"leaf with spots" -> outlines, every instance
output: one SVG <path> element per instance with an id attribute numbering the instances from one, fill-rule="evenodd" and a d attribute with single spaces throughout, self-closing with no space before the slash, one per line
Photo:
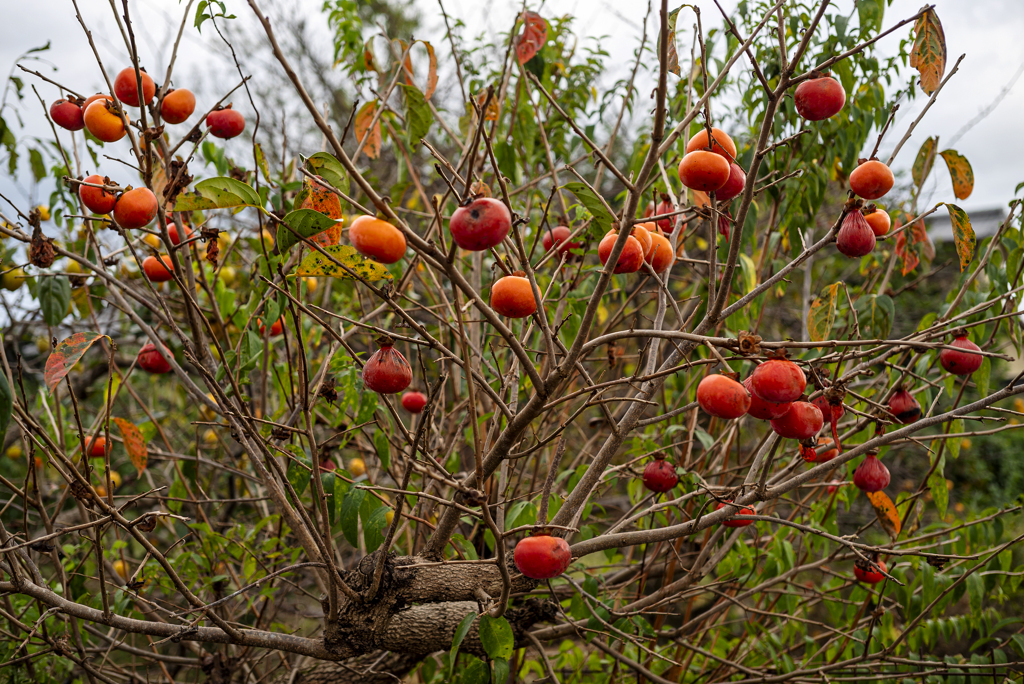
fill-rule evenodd
<path id="1" fill-rule="evenodd" d="M 835 283 L 822 289 L 820 296 L 813 302 L 808 313 L 807 324 L 809 336 L 812 341 L 822 341 L 828 338 L 831 332 L 835 317 L 837 295 L 840 287 L 840 283 Z"/>
<path id="2" fill-rule="evenodd" d="M 334 245 L 323 248 L 334 260 L 318 252 L 313 252 L 306 256 L 300 264 L 296 272 L 300 276 L 327 276 L 337 278 L 361 279 L 371 282 L 381 280 L 393 281 L 393 277 L 386 267 L 359 254 L 354 247 L 347 245 Z"/>
<path id="3" fill-rule="evenodd" d="M 894 504 L 884 491 L 878 491 L 876 492 L 866 492 L 867 496 L 882 527 L 895 543 L 901 531 L 901 522 L 899 514 Z"/>
<path id="4" fill-rule="evenodd" d="M 140 430 L 132 423 L 124 419 L 114 417 L 113 420 L 122 436 L 123 442 L 132 464 L 136 467 L 140 476 L 147 466 L 148 456 L 148 451 L 145 440 Z"/>
<path id="5" fill-rule="evenodd" d="M 934 9 L 929 9 L 917 19 L 914 30 L 915 38 L 909 61 L 910 66 L 918 70 L 920 74 L 920 84 L 925 93 L 931 94 L 938 88 L 944 73 L 946 58 L 946 47 L 943 29 L 940 21 Z"/>
<path id="6" fill-rule="evenodd" d="M 934 162 L 938 142 L 938 138 L 934 136 L 928 138 L 922 145 L 919 151 L 912 167 L 912 178 L 915 185 L 920 188 L 930 173 Z"/>
<path id="7" fill-rule="evenodd" d="M 296 244 L 301 242 L 297 234 L 303 237 L 316 240 L 321 245 L 336 245 L 340 238 L 342 223 L 333 219 L 325 214 L 310 208 L 303 208 L 287 214 L 278 228 L 275 240 L 281 254 L 285 253 Z"/>
<path id="8" fill-rule="evenodd" d="M 245 207 L 262 207 L 263 203 L 255 189 L 245 183 L 229 177 L 215 177 L 195 183 L 194 192 L 179 195 L 174 208 L 175 212 L 186 212 L 199 211 L 222 208 Z"/>
<path id="9" fill-rule="evenodd" d="M 357 112 L 354 123 L 354 131 L 356 139 L 362 143 L 362 150 L 368 158 L 375 159 L 379 157 L 382 144 L 382 133 L 379 119 L 373 121 L 377 110 L 377 101 L 371 101 L 364 104 Z"/>
<path id="10" fill-rule="evenodd" d="M 913 246 L 908 242 L 907 237 L 908 229 L 898 233 L 896 237 L 895 250 L 896 254 L 901 258 L 901 274 L 905 276 L 914 271 L 919 264 L 920 260 Z M 901 226 L 901 221 L 897 218 L 892 228 L 894 231 Z"/>
<path id="11" fill-rule="evenodd" d="M 326 152 L 317 152 L 305 160 L 305 165 L 308 171 L 319 176 L 330 185 L 342 191 L 348 185 L 347 174 L 337 158 Z M 339 215 L 332 218 L 340 218 Z M 340 212 L 340 202 L 338 211 Z"/>
<path id="12" fill-rule="evenodd" d="M 955 198 L 961 200 L 966 199 L 972 194 L 974 183 L 974 177 L 972 167 L 967 159 L 954 150 L 945 150 L 940 153 L 947 165 L 952 181 Z"/>
<path id="13" fill-rule="evenodd" d="M 966 212 L 956 205 L 945 203 L 950 216 L 957 253 L 960 261 L 962 273 L 972 261 L 975 253 L 976 237 L 969 218 Z"/>
<path id="14" fill-rule="evenodd" d="M 109 336 L 94 332 L 78 332 L 61 341 L 47 360 L 44 373 L 44 379 L 48 389 L 52 393 L 61 381 L 82 357 L 88 349 L 97 339 L 104 338 L 110 339 Z"/>
<path id="15" fill-rule="evenodd" d="M 516 57 L 520 65 L 524 64 L 534 57 L 547 40 L 547 23 L 538 13 L 528 11 L 523 13 L 522 18 L 524 24 L 522 33 L 516 37 L 515 42 Z"/>

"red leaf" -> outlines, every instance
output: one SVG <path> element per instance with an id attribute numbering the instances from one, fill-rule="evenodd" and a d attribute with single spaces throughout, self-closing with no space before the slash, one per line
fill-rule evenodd
<path id="1" fill-rule="evenodd" d="M 94 332 L 78 332 L 60 342 L 57 347 L 48 358 L 45 366 L 44 379 L 48 388 L 51 393 L 96 340 L 104 337 L 110 340 L 109 336 Z"/>
<path id="2" fill-rule="evenodd" d="M 523 32 L 517 37 L 515 46 L 518 62 L 523 64 L 533 58 L 547 40 L 547 23 L 540 15 L 534 12 L 524 12 L 522 16 L 524 24 Z"/>
<path id="3" fill-rule="evenodd" d="M 140 475 L 146 468 L 148 457 L 148 450 L 142 434 L 136 426 L 127 420 L 120 418 L 112 418 L 120 432 L 127 452 L 133 465 L 134 465 Z"/>

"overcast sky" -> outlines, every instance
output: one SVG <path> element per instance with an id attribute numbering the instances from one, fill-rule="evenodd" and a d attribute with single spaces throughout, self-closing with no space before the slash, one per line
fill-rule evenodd
<path id="1" fill-rule="evenodd" d="M 909 167 L 922 141 L 930 135 L 940 135 L 940 149 L 945 149 L 954 135 L 998 97 L 1024 64 L 1024 0 L 933 0 L 945 31 L 950 67 L 962 52 L 968 55 L 897 160 L 896 167 Z M 0 69 L 8 70 L 23 51 L 52 41 L 52 48 L 35 67 L 87 95 L 101 88 L 102 80 L 83 32 L 75 17 L 70 0 L 2 0 L 3 10 L 0 28 Z M 1012 198 L 1015 185 L 1024 180 L 1024 127 L 1020 124 L 1024 103 L 1024 81 L 1022 77 L 993 111 L 954 145 L 972 163 L 976 181 L 974 194 L 959 204 L 968 210 L 1004 206 Z M 547 0 L 540 11 L 547 16 L 573 14 L 578 35 L 601 39 L 601 46 L 612 55 L 608 84 L 625 74 L 638 40 L 646 6 L 642 0 Z M 141 54 L 150 71 L 162 75 L 185 4 L 170 0 L 132 0 Z M 207 28 L 199 36 L 189 22 L 175 71 L 179 86 L 191 75 L 222 84 L 235 79 L 229 64 L 210 59 L 212 46 L 218 46 L 216 34 Z M 506 31 L 520 2 L 481 2 L 477 0 L 443 0 L 449 14 L 467 23 L 466 36 Z M 128 62 L 107 0 L 78 0 L 86 21 L 93 30 L 99 51 L 111 75 Z M 449 57 L 437 0 L 416 0 L 425 27 L 421 36 L 436 45 L 442 65 Z M 931 201 L 954 200 L 947 173 L 940 163 L 930 182 Z M 894 0 L 886 12 L 885 27 L 913 14 L 922 5 L 922 0 Z M 34 100 L 20 106 L 30 133 L 41 136 L 50 134 Z M 889 146 L 899 139 L 924 104 L 901 107 Z M 297 2 L 308 7 L 312 17 L 321 3 L 317 0 L 262 0 L 263 10 L 272 17 L 277 2 Z M 897 52 L 899 41 L 908 37 L 910 28 L 902 28 L 881 44 L 887 54 Z M 24 200 L 31 187 L 13 185 L 10 179 L 0 175 L 0 188 Z M 25 80 L 35 82 L 47 104 L 58 97 L 57 89 L 30 76 Z M 712 0 L 698 0 L 707 24 L 716 23 L 718 12 Z M 241 17 L 250 11 L 242 0 L 227 0 L 229 10 Z M 320 34 L 325 54 L 330 55 L 330 36 L 325 24 Z M 728 11 L 736 4 L 735 0 L 721 2 Z M 840 7 L 852 7 L 850 0 L 842 0 Z"/>

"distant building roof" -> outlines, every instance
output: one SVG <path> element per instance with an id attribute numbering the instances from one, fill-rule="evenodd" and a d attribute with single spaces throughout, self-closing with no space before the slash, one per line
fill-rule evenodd
<path id="1" fill-rule="evenodd" d="M 977 239 L 994 235 L 1006 217 L 1005 208 L 999 208 L 983 209 L 967 212 Z M 952 228 L 948 213 L 945 208 L 941 208 L 925 219 L 929 237 L 935 242 L 943 242 L 953 240 Z"/>

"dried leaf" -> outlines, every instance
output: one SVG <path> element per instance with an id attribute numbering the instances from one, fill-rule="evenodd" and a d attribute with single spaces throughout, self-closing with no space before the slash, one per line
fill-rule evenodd
<path id="1" fill-rule="evenodd" d="M 424 98 L 428 101 L 435 91 L 438 80 L 437 71 L 437 58 L 433 47 L 428 41 L 420 41 L 426 48 L 429 62 L 428 67 L 428 77 L 426 87 L 423 92 Z"/>
<path id="2" fill-rule="evenodd" d="M 954 238 L 962 273 L 973 260 L 976 244 L 976 237 L 967 213 L 957 206 L 946 202 L 946 206 L 950 216 Z"/>
<path id="3" fill-rule="evenodd" d="M 928 9 L 917 21 L 914 28 L 915 40 L 909 60 L 910 66 L 918 70 L 920 74 L 920 84 L 925 93 L 930 94 L 934 92 L 940 84 L 944 71 L 946 59 L 946 46 L 942 26 L 934 9 Z"/>
<path id="4" fill-rule="evenodd" d="M 492 97 L 489 103 L 487 103 L 487 108 L 484 114 L 484 121 L 497 121 L 500 111 L 497 97 Z M 483 107 L 487 99 L 487 90 L 482 90 L 475 98 L 476 105 L 479 107 Z"/>
<path id="5" fill-rule="evenodd" d="M 901 521 L 897 510 L 890 498 L 883 491 L 867 492 L 866 494 L 874 509 L 877 517 L 881 525 L 893 541 L 896 541 L 901 531 Z"/>
<path id="6" fill-rule="evenodd" d="M 538 13 L 528 11 L 523 13 L 522 18 L 524 25 L 522 33 L 516 37 L 515 46 L 516 53 L 519 64 L 524 64 L 536 55 L 547 40 L 547 23 Z"/>
<path id="7" fill-rule="evenodd" d="M 392 281 L 393 277 L 386 267 L 359 254 L 354 247 L 347 245 L 336 245 L 323 248 L 326 252 L 352 272 L 350 273 L 320 253 L 315 251 L 306 256 L 300 264 L 296 272 L 298 276 L 327 276 L 337 278 L 355 278 L 355 274 L 367 281 L 387 280 Z"/>
<path id="8" fill-rule="evenodd" d="M 96 340 L 104 337 L 110 340 L 109 336 L 94 332 L 78 332 L 61 341 L 48 358 L 45 366 L 44 379 L 51 394 L 60 382 L 82 357 L 88 349 Z"/>
<path id="9" fill-rule="evenodd" d="M 907 240 L 907 230 L 897 233 L 895 249 L 896 253 L 901 259 L 901 274 L 905 276 L 914 271 L 920 262 L 916 252 Z M 897 218 L 893 227 L 894 231 L 901 226 L 901 221 Z"/>
<path id="10" fill-rule="evenodd" d="M 922 145 L 914 162 L 912 169 L 912 178 L 916 186 L 920 188 L 929 175 L 933 165 L 938 142 L 938 138 L 934 136 L 928 138 Z"/>
<path id="11" fill-rule="evenodd" d="M 678 59 L 678 54 L 676 48 L 676 37 L 675 33 L 679 12 L 686 6 L 683 5 L 673 11 L 668 15 L 667 54 L 667 70 L 677 76 L 681 76 L 681 72 Z M 660 48 L 658 53 L 660 55 Z"/>
<path id="12" fill-rule="evenodd" d="M 363 105 L 356 114 L 354 125 L 355 138 L 360 141 L 364 141 L 362 150 L 368 158 L 376 160 L 379 156 L 382 144 L 382 134 L 379 119 L 373 123 L 373 127 L 371 130 L 370 125 L 374 120 L 377 109 L 377 101 L 370 101 Z"/>
<path id="13" fill-rule="evenodd" d="M 143 436 L 138 428 L 130 422 L 124 419 L 116 417 L 112 419 L 120 431 L 125 447 L 132 463 L 136 468 L 140 475 L 146 468 L 148 457 L 148 450 Z"/>
<path id="14" fill-rule="evenodd" d="M 955 198 L 962 200 L 967 198 L 972 194 L 974 182 L 974 177 L 972 167 L 967 159 L 954 150 L 946 150 L 940 153 L 947 165 L 952 181 Z"/>
<path id="15" fill-rule="evenodd" d="M 808 313 L 807 326 L 811 341 L 822 341 L 828 338 L 834 322 L 837 296 L 841 283 L 835 283 L 822 289 L 820 296 L 812 304 Z"/>

